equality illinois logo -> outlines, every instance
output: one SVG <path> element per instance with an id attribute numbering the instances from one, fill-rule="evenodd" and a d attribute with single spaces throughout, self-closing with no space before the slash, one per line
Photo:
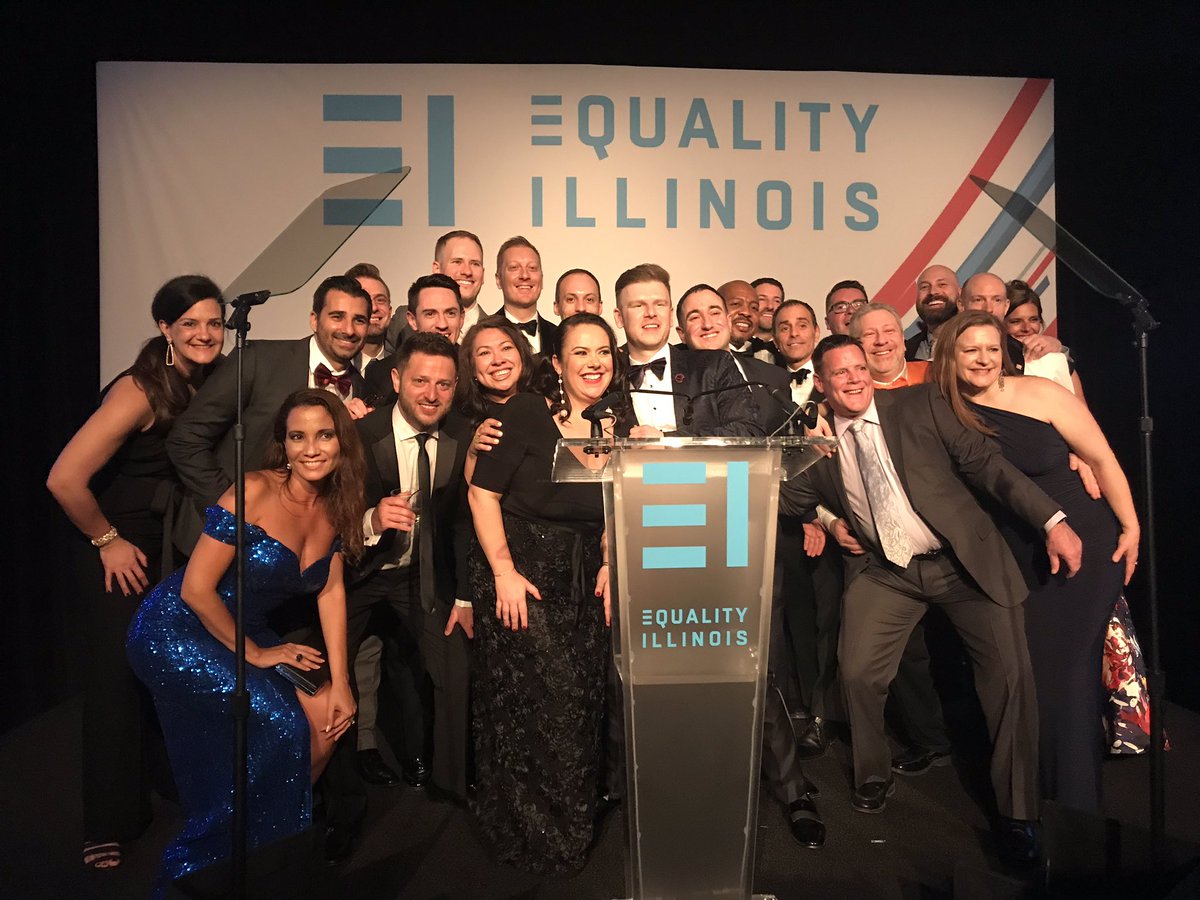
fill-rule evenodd
<path id="1" fill-rule="evenodd" d="M 712 547 L 713 555 L 719 559 L 722 555 L 725 568 L 739 568 L 749 566 L 749 461 L 731 461 L 722 466 L 696 462 L 647 463 L 642 466 L 642 482 L 646 487 L 667 486 L 695 486 L 702 494 L 709 481 L 711 468 L 717 481 L 723 473 L 725 485 L 724 500 L 726 525 L 724 537 L 724 554 L 720 553 L 719 547 Z M 642 548 L 642 569 L 704 569 L 709 567 L 710 541 L 669 544 L 650 544 L 650 537 Z M 668 504 L 647 504 L 642 506 L 642 526 L 647 529 L 693 527 L 707 530 L 709 520 L 709 503 Z M 702 529 L 696 535 L 701 541 L 707 535 Z M 709 498 L 716 492 L 710 486 L 707 490 Z"/>
<path id="2" fill-rule="evenodd" d="M 404 144 L 413 130 L 405 121 L 405 97 L 400 94 L 323 94 L 322 117 L 326 126 L 323 153 L 323 171 L 327 174 L 369 175 L 398 170 L 404 165 Z M 424 136 L 426 156 L 427 225 L 452 228 L 455 224 L 455 116 L 453 95 L 428 95 L 425 99 L 427 128 Z M 384 199 L 364 220 L 362 215 L 377 201 L 368 199 L 325 198 L 323 214 L 324 225 L 403 226 L 405 211 L 402 199 Z"/>

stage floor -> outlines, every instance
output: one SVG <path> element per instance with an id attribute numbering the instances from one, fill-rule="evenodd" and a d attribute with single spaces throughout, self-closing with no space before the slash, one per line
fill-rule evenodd
<path id="1" fill-rule="evenodd" d="M 805 767 L 822 792 L 818 802 L 829 832 L 824 850 L 802 850 L 792 841 L 779 806 L 763 792 L 760 810 L 755 890 L 782 898 L 831 897 L 901 898 L 1067 896 L 1142 898 L 1167 896 L 1200 854 L 1200 714 L 1169 706 L 1167 770 L 1169 857 L 1164 867 L 1152 868 L 1148 848 L 1148 758 L 1108 760 L 1104 773 L 1107 821 L 1087 819 L 1050 806 L 1043 815 L 1048 867 L 1034 874 L 1005 871 L 994 855 L 981 791 L 986 791 L 986 761 L 976 753 L 961 753 L 953 767 L 935 768 L 922 777 L 901 779 L 883 815 L 860 815 L 850 807 L 849 748 L 837 742 L 826 757 Z M 490 860 L 465 811 L 431 801 L 420 791 L 371 787 L 369 818 L 353 857 L 340 869 L 326 869 L 315 861 L 308 879 L 310 896 L 418 900 L 505 898 L 615 898 L 625 896 L 621 812 L 608 819 L 585 871 L 572 879 L 537 879 Z M 79 702 L 72 700 L 0 737 L 0 896 L 8 898 L 136 898 L 148 895 L 162 849 L 182 822 L 177 807 L 159 800 L 151 831 L 127 849 L 121 868 L 96 873 L 81 866 Z"/>

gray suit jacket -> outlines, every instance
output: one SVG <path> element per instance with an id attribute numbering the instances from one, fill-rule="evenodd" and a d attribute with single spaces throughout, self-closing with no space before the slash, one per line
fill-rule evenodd
<path id="1" fill-rule="evenodd" d="M 907 496 L 917 514 L 943 540 L 983 591 L 998 604 L 1012 607 L 1023 602 L 1029 592 L 1026 583 L 995 523 L 980 505 L 971 489 L 990 496 L 1039 530 L 1061 507 L 1003 457 L 995 443 L 961 424 L 934 384 L 880 392 L 874 395 L 888 449 Z M 821 502 L 850 524 L 854 523 L 837 458 L 821 460 L 799 476 L 781 485 L 780 512 L 797 515 Z M 871 553 L 882 560 L 882 551 L 859 538 Z M 848 578 L 859 573 L 850 570 Z"/>

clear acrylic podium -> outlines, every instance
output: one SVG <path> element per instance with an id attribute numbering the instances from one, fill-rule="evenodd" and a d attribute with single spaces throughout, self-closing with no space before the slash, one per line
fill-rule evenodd
<path id="1" fill-rule="evenodd" d="M 764 692 L 766 681 L 779 483 L 821 458 L 813 444 L 834 443 L 829 438 L 667 438 L 655 440 L 560 440 L 554 464 L 555 481 L 602 481 L 614 605 L 613 648 L 624 700 L 627 783 L 625 817 L 627 833 L 626 882 L 631 898 L 751 898 L 753 881 Z"/>

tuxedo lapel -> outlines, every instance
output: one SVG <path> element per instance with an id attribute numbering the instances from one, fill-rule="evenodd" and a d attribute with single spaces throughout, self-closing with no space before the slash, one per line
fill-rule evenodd
<path id="1" fill-rule="evenodd" d="M 682 428 L 687 409 L 689 396 L 692 392 L 691 378 L 692 374 L 691 355 L 683 345 L 670 345 L 669 350 L 671 365 L 671 382 L 668 387 L 674 394 L 673 399 L 675 414 L 676 428 Z"/>
<path id="2" fill-rule="evenodd" d="M 458 451 L 458 439 L 452 436 L 444 429 L 439 429 L 437 443 L 437 459 L 433 481 L 433 488 L 435 492 L 446 487 L 450 481 Z"/>
<path id="3" fill-rule="evenodd" d="M 398 458 L 396 451 L 394 433 L 389 427 L 382 436 L 372 444 L 371 450 L 379 475 L 382 488 L 382 496 L 388 496 L 393 490 L 397 490 L 401 487 Z"/>

